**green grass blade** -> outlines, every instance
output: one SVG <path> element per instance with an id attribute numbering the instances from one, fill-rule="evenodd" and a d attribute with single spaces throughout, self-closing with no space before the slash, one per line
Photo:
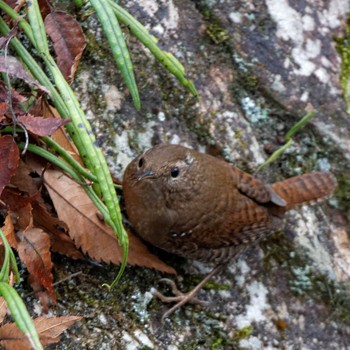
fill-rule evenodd
<path id="1" fill-rule="evenodd" d="M 144 46 L 148 48 L 158 61 L 172 74 L 176 77 L 176 78 L 193 96 L 198 97 L 198 93 L 193 82 L 185 77 L 185 71 L 182 65 L 172 54 L 162 50 L 158 47 L 156 38 L 150 34 L 144 26 L 125 10 L 111 0 L 107 0 L 113 10 L 119 21 L 125 24 L 129 28 L 131 32 Z"/>
<path id="2" fill-rule="evenodd" d="M 117 65 L 126 84 L 130 92 L 135 105 L 136 109 L 140 111 L 141 105 L 138 90 L 136 83 L 132 64 L 128 50 L 121 30 L 117 19 L 109 3 L 104 0 L 90 0 L 90 2 L 94 8 L 107 38 Z"/>
<path id="3" fill-rule="evenodd" d="M 308 113 L 303 117 L 303 118 L 293 125 L 293 126 L 288 132 L 286 135 L 286 140 L 288 140 L 298 131 L 302 128 L 316 115 L 316 111 L 312 111 Z"/>
<path id="4" fill-rule="evenodd" d="M 10 248 L 6 238 L 1 229 L 0 230 L 0 237 L 4 245 L 5 249 L 5 254 L 4 259 L 0 272 L 0 282 L 4 282 L 6 283 L 8 281 L 10 268 L 10 252 L 11 248 Z"/>
<path id="5" fill-rule="evenodd" d="M 48 54 L 49 52 L 48 44 L 46 34 L 45 28 L 40 11 L 39 5 L 37 0 L 26 0 L 27 9 L 27 13 L 34 39 L 34 44 L 39 53 L 44 54 Z"/>
<path id="6" fill-rule="evenodd" d="M 86 165 L 96 177 L 101 190 L 101 195 L 108 209 L 104 214 L 105 221 L 111 226 L 118 236 L 118 240 L 123 252 L 123 259 L 118 276 L 120 277 L 122 271 L 125 269 L 128 251 L 128 236 L 123 227 L 122 222 L 118 199 L 115 192 L 113 182 L 106 162 L 101 150 L 98 146 L 89 124 L 73 92 L 68 84 L 65 80 L 55 62 L 48 52 L 39 52 L 42 58 L 50 72 L 56 84 L 56 89 L 45 74 L 23 46 L 17 39 L 13 38 L 10 43 L 21 58 L 25 57 L 26 63 L 34 76 L 44 85 L 50 88 L 55 105 L 63 117 L 68 117 L 72 119 L 72 123 L 67 124 L 66 126 L 78 149 L 80 154 Z M 1 17 L 0 19 L 0 30 L 4 36 L 9 32 L 9 29 Z M 30 17 L 32 21 L 38 21 L 42 26 L 42 19 L 38 18 L 39 15 L 35 14 Z M 18 15 L 12 13 L 14 20 L 18 19 Z M 30 27 L 26 26 L 26 30 L 31 33 Z M 32 26 L 37 27 L 37 22 Z M 42 40 L 48 40 L 45 36 Z M 30 40 L 30 34 L 27 36 Z"/>
<path id="7" fill-rule="evenodd" d="M 278 158 L 284 153 L 286 149 L 292 145 L 293 141 L 292 139 L 289 139 L 288 142 L 278 149 L 263 163 L 256 169 L 256 172 L 260 171 L 261 169 L 274 161 Z"/>
<path id="8" fill-rule="evenodd" d="M 39 337 L 33 322 L 28 312 L 24 303 L 20 297 L 15 289 L 8 284 L 4 282 L 0 282 L 0 294 L 5 300 L 8 306 L 12 316 L 17 326 L 25 335 L 28 339 L 32 347 L 37 350 L 42 350 L 43 348 L 40 342 Z"/>

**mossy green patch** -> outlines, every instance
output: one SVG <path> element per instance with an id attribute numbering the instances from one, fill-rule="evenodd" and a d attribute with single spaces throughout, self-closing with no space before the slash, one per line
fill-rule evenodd
<path id="1" fill-rule="evenodd" d="M 215 44 L 220 44 L 228 40 L 229 38 L 229 36 L 227 32 L 220 24 L 216 23 L 209 23 L 207 28 L 206 32 L 210 38 L 214 41 Z"/>
<path id="2" fill-rule="evenodd" d="M 340 207 L 342 208 L 347 215 L 350 220 L 350 205 L 349 207 L 350 199 L 350 179 L 349 174 L 343 173 L 337 177 L 338 185 L 335 191 L 335 195 L 339 202 Z"/>
<path id="3" fill-rule="evenodd" d="M 238 341 L 249 337 L 252 334 L 253 330 L 253 326 L 249 325 L 247 326 L 235 331 L 234 338 L 234 339 Z"/>
<path id="4" fill-rule="evenodd" d="M 350 113 L 349 89 L 350 71 L 350 16 L 349 14 L 346 24 L 344 35 L 340 37 L 333 37 L 336 44 L 336 49 L 339 54 L 341 58 L 340 76 L 339 78 L 341 87 L 343 91 L 344 99 L 346 106 L 347 113 Z"/>

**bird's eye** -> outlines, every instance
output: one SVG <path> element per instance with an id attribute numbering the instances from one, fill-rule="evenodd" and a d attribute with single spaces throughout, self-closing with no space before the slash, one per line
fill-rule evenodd
<path id="1" fill-rule="evenodd" d="M 144 159 L 145 158 L 141 157 L 138 162 L 138 167 L 141 168 L 144 164 Z"/>
<path id="2" fill-rule="evenodd" d="M 175 178 L 178 177 L 178 176 L 180 172 L 180 171 L 178 167 L 173 167 L 171 170 L 171 177 Z"/>

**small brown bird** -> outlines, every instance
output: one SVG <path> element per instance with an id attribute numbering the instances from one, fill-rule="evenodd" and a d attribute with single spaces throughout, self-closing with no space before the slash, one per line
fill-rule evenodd
<path id="1" fill-rule="evenodd" d="M 142 238 L 161 249 L 184 257 L 217 264 L 212 272 L 195 288 L 191 292 L 184 294 L 177 290 L 173 282 L 169 282 L 172 286 L 176 297 L 165 297 L 156 291 L 156 295 L 165 301 L 177 301 L 178 303 L 165 314 L 163 318 L 188 301 L 199 302 L 194 296 L 210 278 L 246 246 L 283 227 L 282 218 L 284 213 L 295 206 L 327 196 L 333 191 L 337 184 L 333 175 L 328 172 L 315 172 L 291 178 L 271 185 L 267 184 L 224 161 L 179 145 L 159 145 L 147 151 L 132 161 L 124 171 L 123 190 L 127 212 L 130 222 Z"/>

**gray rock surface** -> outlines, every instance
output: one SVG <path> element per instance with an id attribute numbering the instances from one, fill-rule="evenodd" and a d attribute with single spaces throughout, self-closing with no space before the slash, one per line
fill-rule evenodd
<path id="1" fill-rule="evenodd" d="M 270 0 L 260 1 L 209 0 L 203 1 L 175 0 L 129 0 L 120 3 L 158 38 L 161 47 L 171 52 L 180 60 L 195 83 L 201 97 L 198 102 L 178 84 L 133 37 L 127 35 L 142 101 L 141 112 L 136 111 L 116 69 L 95 17 L 91 16 L 84 23 L 89 39 L 89 44 L 75 84 L 75 89 L 105 151 L 113 173 L 120 177 L 129 161 L 139 153 L 159 142 L 179 143 L 221 157 L 252 173 L 272 152 L 283 144 L 283 136 L 308 111 L 317 109 L 317 116 L 294 137 L 294 143 L 283 156 L 259 173 L 264 180 L 272 182 L 317 169 L 332 170 L 339 180 L 339 188 L 332 199 L 320 205 L 302 207 L 287 215 L 285 232 L 275 234 L 242 254 L 199 295 L 211 304 L 205 309 L 189 305 L 176 312 L 163 326 L 160 322 L 161 314 L 169 308 L 151 296 L 152 286 L 166 292 L 167 288 L 158 282 L 163 274 L 141 268 L 128 268 L 123 280 L 111 294 L 100 286 L 112 280 L 117 269 L 57 258 L 57 280 L 72 272 L 83 271 L 79 276 L 57 286 L 58 300 L 57 314 L 76 314 L 86 317 L 76 327 L 68 331 L 62 342 L 51 349 L 252 349 L 350 350 L 350 241 L 350 116 L 346 114 L 339 82 L 340 60 L 332 37 L 342 35 L 350 8 L 349 0 L 305 1 Z M 195 285 L 211 268 L 192 261 L 187 261 L 155 251 L 178 270 L 181 287 L 186 290 Z"/>

